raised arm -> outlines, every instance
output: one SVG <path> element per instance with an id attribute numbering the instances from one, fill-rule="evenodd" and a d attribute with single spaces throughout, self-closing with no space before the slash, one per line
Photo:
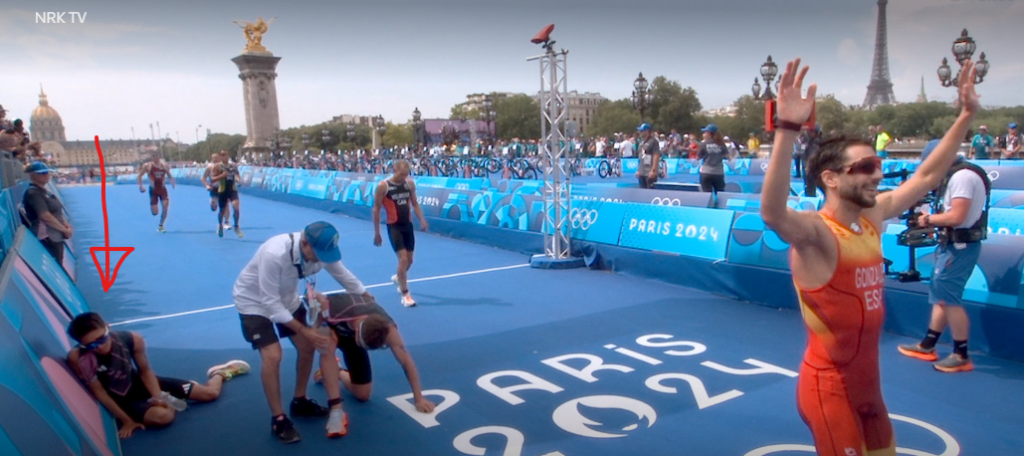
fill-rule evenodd
<path id="1" fill-rule="evenodd" d="M 808 87 L 806 99 L 801 94 L 803 80 L 809 67 L 800 68 L 800 58 L 789 62 L 780 83 L 779 88 L 777 112 L 779 127 L 775 132 L 773 148 L 768 167 L 766 171 L 761 196 L 761 214 L 765 224 L 775 231 L 782 240 L 796 247 L 813 243 L 818 235 L 814 219 L 789 208 L 791 151 L 799 133 L 800 125 L 807 121 L 813 108 L 817 86 L 813 83 Z"/>
<path id="2" fill-rule="evenodd" d="M 938 187 L 942 179 L 956 160 L 960 145 L 980 107 L 979 96 L 976 94 L 974 80 L 976 72 L 972 62 L 966 61 L 960 74 L 959 101 L 963 109 L 953 125 L 934 150 L 907 181 L 892 191 L 880 194 L 875 207 L 869 210 L 869 214 L 877 219 L 884 220 L 896 217 L 911 207 L 930 191 Z"/>

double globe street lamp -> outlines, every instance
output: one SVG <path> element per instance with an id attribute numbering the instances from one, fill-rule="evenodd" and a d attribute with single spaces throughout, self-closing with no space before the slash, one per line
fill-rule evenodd
<path id="1" fill-rule="evenodd" d="M 423 122 L 421 118 L 421 113 L 418 109 L 418 107 L 416 107 L 413 112 L 412 119 L 414 139 L 417 149 L 421 146 L 421 141 L 422 135 L 421 130 L 423 126 Z"/>
<path id="2" fill-rule="evenodd" d="M 762 65 L 760 69 L 761 76 L 765 82 L 766 86 L 763 94 L 760 92 L 762 88 L 757 78 L 755 76 L 754 83 L 751 88 L 752 92 L 754 98 L 760 98 L 766 101 L 771 100 L 775 98 L 775 93 L 772 92 L 771 85 L 777 74 L 778 70 L 777 66 L 772 60 L 770 54 Z M 775 86 L 777 92 L 779 84 L 777 80 Z"/>
<path id="3" fill-rule="evenodd" d="M 952 53 L 961 67 L 973 56 L 977 46 L 974 40 L 969 36 L 967 30 L 963 29 L 960 37 L 952 44 Z M 959 82 L 958 78 L 960 71 L 954 76 L 950 67 L 947 58 L 943 58 L 942 63 L 937 71 L 940 82 L 943 87 L 949 87 L 958 86 Z M 984 52 L 981 52 L 979 61 L 975 65 L 976 73 L 974 84 L 980 84 L 983 80 L 989 69 L 989 63 L 986 58 Z"/>
<path id="4" fill-rule="evenodd" d="M 634 90 L 631 97 L 633 107 L 640 112 L 640 118 L 642 124 L 644 121 L 644 112 L 652 106 L 653 102 L 653 96 L 654 86 L 652 85 L 646 80 L 641 72 L 638 77 L 634 82 Z"/>

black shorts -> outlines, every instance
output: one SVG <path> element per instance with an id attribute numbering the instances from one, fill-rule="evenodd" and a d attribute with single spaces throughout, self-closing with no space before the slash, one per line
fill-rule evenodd
<path id="1" fill-rule="evenodd" d="M 701 173 L 700 178 L 701 192 L 724 192 L 725 190 L 726 183 L 724 174 L 709 174 Z"/>
<path id="2" fill-rule="evenodd" d="M 395 252 L 402 250 L 414 251 L 415 243 L 414 229 L 413 224 L 409 223 L 407 224 L 390 224 L 387 226 L 389 239 L 392 246 Z"/>
<path id="3" fill-rule="evenodd" d="M 209 194 L 211 198 L 215 198 L 219 197 L 219 195 L 218 186 L 215 184 L 210 186 Z"/>
<path id="4" fill-rule="evenodd" d="M 336 333 L 338 340 L 338 348 L 341 350 L 345 365 L 350 374 L 352 384 L 361 385 L 372 383 L 372 372 L 370 360 L 367 350 L 359 346 L 353 337 L 344 337 Z"/>
<path id="5" fill-rule="evenodd" d="M 139 381 L 134 381 L 127 395 L 123 397 L 111 394 L 111 396 L 121 409 L 133 420 L 139 423 L 143 423 L 144 417 L 147 411 L 153 406 L 149 401 L 152 397 L 144 385 Z M 164 391 L 177 398 L 184 400 L 188 400 L 195 384 L 192 381 L 168 377 L 158 377 L 158 381 L 161 391 Z"/>
<path id="6" fill-rule="evenodd" d="M 237 189 L 229 189 L 218 193 L 218 197 L 219 205 L 222 208 L 226 207 L 230 201 L 238 200 L 238 193 Z"/>
<path id="7" fill-rule="evenodd" d="M 255 315 L 246 315 L 240 314 L 242 332 L 245 340 L 251 344 L 254 350 L 258 350 L 278 342 L 282 338 L 288 338 L 294 336 L 296 333 L 284 325 L 274 323 L 266 317 Z M 305 327 L 307 324 L 307 314 L 306 307 L 301 306 L 291 315 Z"/>
<path id="8" fill-rule="evenodd" d="M 657 181 L 657 177 L 653 178 L 650 178 L 649 175 L 642 175 L 638 178 L 639 184 L 639 188 L 648 189 L 652 189 Z"/>

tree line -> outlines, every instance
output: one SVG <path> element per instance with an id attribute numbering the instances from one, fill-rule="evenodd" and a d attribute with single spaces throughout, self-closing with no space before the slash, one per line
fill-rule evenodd
<path id="1" fill-rule="evenodd" d="M 714 122 L 724 134 L 740 141 L 751 133 L 764 136 L 765 102 L 750 95 L 741 96 L 733 103 L 736 108 L 734 115 L 707 116 L 700 113 L 703 108 L 696 90 L 659 75 L 652 82 L 652 103 L 644 112 L 643 121 L 651 124 L 656 131 L 667 132 L 674 128 L 681 133 L 700 133 L 700 128 Z M 867 134 L 869 125 L 883 125 L 893 138 L 940 138 L 952 125 L 956 117 L 956 108 L 944 102 L 912 103 L 879 107 L 869 110 L 846 106 L 831 95 L 823 95 L 816 101 L 816 120 L 823 133 Z M 370 149 L 373 132 L 370 126 L 354 125 L 354 137 L 348 138 L 348 125 L 325 122 L 320 124 L 288 128 L 280 132 L 280 137 L 291 146 L 286 150 L 305 151 Z M 501 98 L 493 94 L 494 102 L 496 136 L 502 140 L 540 138 L 540 106 L 536 97 L 522 94 Z M 598 106 L 586 136 L 595 137 L 634 132 L 641 121 L 640 114 L 627 99 L 607 100 Z M 212 152 L 226 150 L 234 156 L 244 143 L 246 136 L 214 133 L 205 140 L 188 148 L 182 155 L 185 160 L 206 161 Z M 985 109 L 976 117 L 971 134 L 981 125 L 986 125 L 992 135 L 1004 135 L 1010 122 L 1024 123 L 1024 106 Z M 403 123 L 388 123 L 382 142 L 384 148 L 412 144 L 414 140 L 411 118 Z M 459 103 L 451 109 L 450 119 L 482 119 L 480 113 Z M 323 129 L 329 131 L 326 142 L 322 134 Z M 303 134 L 307 135 L 308 144 L 303 144 Z"/>

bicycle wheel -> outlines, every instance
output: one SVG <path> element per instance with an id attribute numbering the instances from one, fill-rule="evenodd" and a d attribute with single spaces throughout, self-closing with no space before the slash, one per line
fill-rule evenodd
<path id="1" fill-rule="evenodd" d="M 532 166 L 527 168 L 526 168 L 523 173 L 523 177 L 526 179 L 531 180 L 536 180 L 537 178 L 537 171 Z"/>
<path id="2" fill-rule="evenodd" d="M 491 173 L 495 173 L 499 172 L 502 164 L 499 160 L 492 158 L 488 159 L 486 164 L 487 170 Z"/>
<path id="3" fill-rule="evenodd" d="M 603 179 L 608 177 L 612 170 L 610 165 L 607 160 L 602 160 L 599 165 L 598 169 L 598 173 L 599 177 Z"/>

